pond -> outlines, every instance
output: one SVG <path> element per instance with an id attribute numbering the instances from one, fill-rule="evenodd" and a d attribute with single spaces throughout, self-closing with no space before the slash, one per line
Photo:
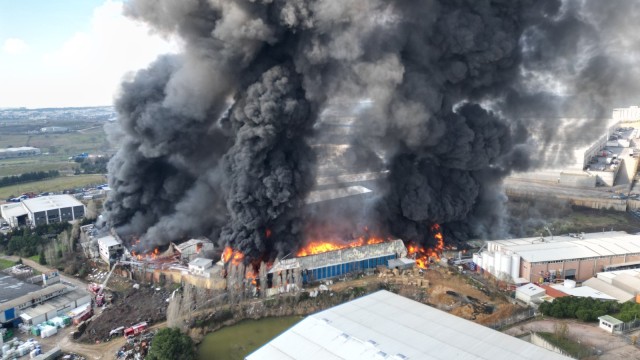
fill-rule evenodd
<path id="1" fill-rule="evenodd" d="M 198 347 L 198 360 L 243 360 L 245 356 L 254 351 L 275 337 L 301 320 L 301 316 L 289 316 L 287 317 L 271 317 L 258 320 L 244 320 L 232 326 L 225 327 L 206 336 Z"/>

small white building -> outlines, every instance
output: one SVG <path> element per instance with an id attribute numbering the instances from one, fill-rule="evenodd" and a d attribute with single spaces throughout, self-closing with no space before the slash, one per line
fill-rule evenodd
<path id="1" fill-rule="evenodd" d="M 204 258 L 197 258 L 189 262 L 188 269 L 190 274 L 206 277 L 210 277 L 210 270 L 213 265 L 213 260 Z"/>
<path id="2" fill-rule="evenodd" d="M 615 331 L 620 331 L 623 323 L 622 321 L 615 318 L 609 315 L 605 315 L 598 318 L 600 320 L 599 325 L 599 327 L 610 333 L 612 333 Z"/>
<path id="3" fill-rule="evenodd" d="M 108 264 L 110 265 L 110 259 L 117 257 L 118 255 L 122 253 L 124 249 L 122 244 L 113 236 L 109 235 L 98 239 L 98 245 L 100 257 Z"/>
<path id="4" fill-rule="evenodd" d="M 530 283 L 517 288 L 516 289 L 516 299 L 520 300 L 525 303 L 530 305 L 537 304 L 541 302 L 541 298 L 546 295 L 545 289 L 534 284 Z"/>

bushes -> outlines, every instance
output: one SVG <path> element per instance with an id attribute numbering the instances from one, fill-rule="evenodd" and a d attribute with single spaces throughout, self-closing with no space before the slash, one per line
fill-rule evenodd
<path id="1" fill-rule="evenodd" d="M 552 303 L 546 302 L 540 305 L 539 310 L 545 315 L 560 318 L 575 318 L 587 322 L 596 320 L 601 316 L 617 312 L 620 308 L 620 304 L 615 301 L 603 301 L 591 298 L 567 296 L 555 299 Z"/>

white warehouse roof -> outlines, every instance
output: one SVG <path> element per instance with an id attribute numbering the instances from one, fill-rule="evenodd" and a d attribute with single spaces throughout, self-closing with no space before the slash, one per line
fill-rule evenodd
<path id="1" fill-rule="evenodd" d="M 45 196 L 27 199 L 22 202 L 27 209 L 32 213 L 63 208 L 79 206 L 83 206 L 83 204 L 72 196 L 70 195 L 52 195 L 48 196 Z"/>
<path id="2" fill-rule="evenodd" d="M 600 233 L 582 234 L 583 239 L 566 235 L 540 238 L 540 237 L 491 241 L 487 242 L 490 250 L 492 249 L 515 253 L 528 262 L 543 262 L 611 256 L 640 253 L 640 235 L 631 235 L 624 232 L 604 232 Z"/>
<path id="3" fill-rule="evenodd" d="M 421 359 L 568 359 L 568 358 L 537 346 L 390 292 L 383 290 L 309 316 L 276 338 L 246 357 L 245 360 L 303 360 L 330 360 L 375 359 L 388 360 Z"/>
<path id="4" fill-rule="evenodd" d="M 102 246 L 109 247 L 116 246 L 120 244 L 121 244 L 114 236 L 110 235 L 97 239 L 98 243 L 102 245 Z"/>

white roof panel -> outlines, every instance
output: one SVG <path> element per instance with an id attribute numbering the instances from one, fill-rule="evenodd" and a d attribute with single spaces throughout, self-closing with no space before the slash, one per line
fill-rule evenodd
<path id="1" fill-rule="evenodd" d="M 118 245 L 121 243 L 113 236 L 109 235 L 98 239 L 97 242 L 103 246 L 109 247 Z"/>
<path id="2" fill-rule="evenodd" d="M 523 259 L 529 262 L 544 262 L 599 257 L 640 253 L 640 235 L 633 235 L 622 232 L 604 232 L 600 233 L 582 234 L 582 238 L 567 236 L 559 236 L 539 238 L 528 238 L 501 240 L 488 242 L 490 246 L 494 246 L 505 252 L 512 252 L 517 254 Z"/>
<path id="3" fill-rule="evenodd" d="M 23 203 L 32 213 L 62 208 L 79 206 L 83 206 L 83 204 L 72 196 L 70 195 L 52 195 L 48 196 L 44 196 L 24 200 Z"/>
<path id="4" fill-rule="evenodd" d="M 590 297 L 595 299 L 610 300 L 618 300 L 614 297 L 593 288 L 584 285 L 580 287 L 576 287 L 572 288 L 566 287 L 562 284 L 552 284 L 551 287 L 572 296 L 581 297 Z"/>
<path id="5" fill-rule="evenodd" d="M 634 295 L 627 292 L 613 285 L 606 282 L 601 279 L 595 278 L 591 278 L 582 283 L 583 285 L 591 288 L 615 298 L 620 302 L 625 302 L 630 300 L 634 298 Z"/>
<path id="6" fill-rule="evenodd" d="M 513 359 L 568 359 L 568 358 L 518 339 L 387 291 L 382 290 L 372 294 L 309 316 L 276 338 L 246 357 L 245 360 L 295 359 L 316 360 L 335 359 L 348 360 L 379 359 L 383 360 L 402 359 Z"/>

